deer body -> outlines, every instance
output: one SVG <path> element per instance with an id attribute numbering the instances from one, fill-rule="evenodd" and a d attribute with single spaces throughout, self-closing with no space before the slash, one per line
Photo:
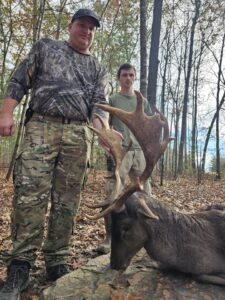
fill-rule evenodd
<path id="1" fill-rule="evenodd" d="M 146 162 L 146 167 L 137 182 L 130 185 L 120 194 L 116 191 L 113 195 L 110 206 L 103 211 L 90 218 L 95 220 L 106 215 L 111 213 L 112 221 L 112 226 L 111 256 L 110 260 L 112 268 L 119 269 L 125 269 L 129 264 L 133 256 L 143 247 L 146 249 L 148 254 L 163 267 L 175 269 L 179 271 L 192 274 L 199 280 L 209 283 L 225 285 L 225 213 L 222 208 L 191 214 L 177 213 L 153 198 L 148 196 L 142 192 L 144 183 L 151 175 L 155 165 L 160 157 L 166 149 L 168 144 L 172 140 L 169 136 L 169 128 L 167 119 L 155 108 L 155 114 L 152 116 L 145 116 L 143 109 L 143 97 L 139 92 L 135 92 L 137 97 L 137 103 L 136 110 L 132 112 L 126 112 L 122 110 L 104 105 L 97 104 L 98 107 L 116 116 L 127 125 L 134 135 L 142 148 Z M 124 156 L 124 152 L 118 140 L 114 141 L 112 130 L 104 128 L 97 131 L 93 129 L 110 148 L 116 163 L 116 171 Z M 94 207 L 102 207 L 106 206 L 105 202 Z M 163 130 L 163 138 L 161 142 L 160 137 Z M 114 171 L 116 176 L 118 172 Z M 119 187 L 119 179 L 117 186 Z"/>
<path id="2" fill-rule="evenodd" d="M 123 269 L 128 266 L 132 257 L 143 247 L 144 247 L 151 258 L 160 263 L 160 267 L 174 269 L 183 272 L 195 275 L 197 279 L 207 282 L 218 284 L 225 285 L 225 212 L 218 210 L 205 211 L 192 214 L 179 213 L 172 210 L 158 201 L 151 197 L 147 196 L 143 193 L 135 193 L 127 199 L 125 206 L 125 210 L 119 213 L 112 213 L 112 233 L 111 256 L 111 267 L 117 269 Z M 138 198 L 143 198 L 150 209 L 160 219 L 148 218 L 139 203 Z"/>

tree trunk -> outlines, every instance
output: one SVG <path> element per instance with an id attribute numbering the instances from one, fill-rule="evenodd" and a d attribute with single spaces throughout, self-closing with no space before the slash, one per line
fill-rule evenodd
<path id="1" fill-rule="evenodd" d="M 195 8 L 196 8 L 194 17 L 192 22 L 191 31 L 190 43 L 189 52 L 188 64 L 187 75 L 185 82 L 185 87 L 183 101 L 182 125 L 181 130 L 181 134 L 179 150 L 178 173 L 181 174 L 183 171 L 183 159 L 186 141 L 187 121 L 188 104 L 189 90 L 189 86 L 191 74 L 192 64 L 193 51 L 194 43 L 195 28 L 198 20 L 200 7 L 201 3 L 200 0 L 195 0 Z"/>
<path id="2" fill-rule="evenodd" d="M 147 32 L 146 17 L 147 5 L 146 0 L 140 0 L 140 91 L 145 98 L 147 97 Z"/>
<path id="3" fill-rule="evenodd" d="M 195 171 L 196 171 L 196 155 L 198 158 L 198 154 L 196 150 L 197 148 L 197 122 L 198 102 L 198 97 L 199 73 L 202 60 L 202 56 L 204 48 L 204 44 L 202 39 L 199 53 L 196 54 L 196 66 L 195 73 L 193 81 L 193 105 L 192 117 L 193 115 L 192 122 L 192 133 L 191 137 L 192 141 L 191 150 L 191 160 L 192 170 Z M 198 60 L 197 58 L 198 56 Z"/>
<path id="4" fill-rule="evenodd" d="M 165 62 L 163 72 L 162 78 L 162 82 L 161 101 L 161 111 L 164 116 L 165 112 L 165 96 L 166 80 L 167 70 L 170 54 L 170 50 L 169 52 L 170 46 L 169 48 L 170 40 L 170 28 L 168 25 L 165 36 L 166 44 L 166 53 L 164 54 L 164 58 Z M 163 185 L 164 171 L 164 158 L 165 158 L 164 154 L 163 154 L 160 160 L 160 183 L 161 187 Z"/>
<path id="5" fill-rule="evenodd" d="M 204 174 L 205 170 L 205 161 L 207 148 L 211 133 L 215 120 L 217 120 L 219 115 L 219 112 L 225 100 L 225 92 L 224 92 L 220 101 L 219 102 L 220 90 L 220 86 L 222 74 L 222 65 L 223 55 L 225 43 L 225 33 L 223 36 L 221 51 L 220 58 L 219 62 L 216 56 L 212 51 L 212 53 L 218 65 L 218 74 L 217 87 L 216 104 L 217 102 L 216 112 L 214 115 L 208 130 L 206 137 L 203 153 L 201 165 L 202 174 Z M 216 131 L 217 142 L 216 147 L 216 165 L 218 164 L 219 166 L 220 162 L 219 142 L 219 128 L 217 128 Z M 216 171 L 220 173 L 220 166 L 216 167 Z M 207 43 L 206 46 L 208 47 Z M 219 127 L 218 124 L 217 127 Z"/>
<path id="6" fill-rule="evenodd" d="M 203 175 L 205 171 L 205 161 L 206 155 L 208 144 L 210 137 L 213 126 L 219 112 L 221 108 L 225 101 L 225 90 L 224 93 L 222 97 L 216 112 L 215 113 L 212 120 L 207 133 L 205 142 L 203 152 L 201 167 Z"/>
<path id="7" fill-rule="evenodd" d="M 220 143 L 219 124 L 219 116 L 220 118 L 219 111 L 219 102 L 220 88 L 222 72 L 222 65 L 224 48 L 225 38 L 225 34 L 224 34 L 222 42 L 222 44 L 220 58 L 218 71 L 217 90 L 216 100 L 217 108 L 218 113 L 216 121 L 216 179 L 221 179 L 221 175 L 220 160 Z"/>
<path id="8" fill-rule="evenodd" d="M 156 105 L 157 80 L 158 68 L 158 60 L 159 44 L 160 36 L 161 24 L 162 10 L 163 0 L 154 0 L 153 18 L 152 29 L 151 45 L 150 50 L 149 66 L 148 79 L 147 95 L 148 101 L 149 101 L 152 108 Z"/>
<path id="9" fill-rule="evenodd" d="M 59 12 L 57 16 L 57 26 L 55 38 L 57 40 L 59 39 L 61 27 L 62 14 L 64 9 L 67 2 L 67 0 L 60 0 Z"/>
<path id="10" fill-rule="evenodd" d="M 45 8 L 45 0 L 37 1 L 38 0 L 33 0 L 33 43 L 35 43 L 40 37 L 41 28 L 43 17 L 44 12 Z"/>

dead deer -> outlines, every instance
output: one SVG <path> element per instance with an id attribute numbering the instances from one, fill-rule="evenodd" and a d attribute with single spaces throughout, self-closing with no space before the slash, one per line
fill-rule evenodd
<path id="1" fill-rule="evenodd" d="M 107 214 L 111 213 L 112 221 L 112 234 L 110 263 L 112 268 L 117 269 L 125 269 L 129 264 L 133 256 L 143 247 L 145 248 L 150 257 L 160 264 L 159 266 L 173 269 L 194 275 L 196 279 L 208 283 L 225 285 L 225 213 L 222 206 L 221 208 L 190 214 L 179 213 L 164 205 L 152 197 L 148 196 L 142 191 L 143 183 L 151 174 L 156 163 L 165 150 L 170 141 L 169 134 L 168 121 L 157 110 L 154 116 L 149 117 L 144 114 L 142 106 L 142 97 L 140 93 L 136 92 L 137 98 L 137 107 L 135 112 L 129 113 L 104 105 L 97 105 L 102 109 L 116 115 L 119 118 L 128 126 L 135 136 L 142 148 L 146 159 L 146 167 L 138 182 L 130 186 L 120 195 L 114 194 L 114 202 L 106 209 L 102 212 L 96 215 L 91 219 L 97 219 Z M 103 130 L 96 133 L 108 143 L 111 148 L 112 134 L 111 129 Z M 117 157 L 121 158 L 123 153 L 118 141 L 116 150 L 113 155 L 116 162 L 118 161 Z M 160 143 L 160 135 L 163 127 L 164 133 L 163 141 Z"/>

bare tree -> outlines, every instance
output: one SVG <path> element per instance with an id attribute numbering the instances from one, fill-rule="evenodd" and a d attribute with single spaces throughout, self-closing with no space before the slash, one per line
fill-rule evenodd
<path id="1" fill-rule="evenodd" d="M 146 20 L 147 4 L 146 0 L 140 0 L 140 90 L 143 96 L 146 98 L 147 94 L 147 29 Z"/>
<path id="2" fill-rule="evenodd" d="M 162 81 L 161 100 L 161 111 L 164 116 L 165 114 L 165 100 L 166 102 L 165 95 L 166 87 L 167 71 L 169 62 L 171 55 L 170 35 L 171 31 L 171 27 L 169 26 L 167 26 L 165 35 L 164 39 L 166 44 L 165 45 L 165 54 L 163 51 L 164 59 L 164 64 L 162 72 Z M 164 156 L 163 154 L 160 160 L 160 171 L 161 169 L 160 176 L 160 185 L 163 185 L 164 171 Z"/>
<path id="3" fill-rule="evenodd" d="M 45 0 L 33 0 L 33 43 L 35 43 L 40 37 L 41 27 L 43 19 L 43 17 L 45 9 Z"/>
<path id="4" fill-rule="evenodd" d="M 219 124 L 219 118 L 220 114 L 218 112 L 216 123 L 216 179 L 221 179 L 220 160 L 220 143 Z M 225 33 L 224 33 L 222 41 L 222 45 L 221 49 L 220 58 L 218 66 L 218 72 L 217 85 L 217 89 L 216 100 L 217 112 L 219 109 L 219 103 L 220 89 L 222 73 L 222 64 L 224 51 L 225 37 Z"/>
<path id="5" fill-rule="evenodd" d="M 206 137 L 206 138 L 203 151 L 202 161 L 201 165 L 202 173 L 204 173 L 205 169 L 205 162 L 207 150 L 208 144 L 211 134 L 212 129 L 215 121 L 216 120 L 220 110 L 225 101 L 225 90 L 222 96 L 218 107 L 213 117 L 207 132 Z"/>
<path id="6" fill-rule="evenodd" d="M 190 40 L 189 53 L 188 61 L 187 74 L 185 81 L 185 85 L 183 101 L 182 125 L 181 130 L 181 134 L 179 150 L 178 171 L 179 174 L 181 174 L 183 170 L 183 162 L 186 139 L 187 123 L 188 100 L 189 94 L 189 87 L 191 74 L 192 66 L 193 49 L 194 45 L 194 38 L 196 25 L 199 17 L 199 14 L 201 2 L 200 0 L 195 0 L 195 14 L 192 21 L 191 32 Z"/>
<path id="7" fill-rule="evenodd" d="M 196 153 L 197 145 L 197 123 L 198 103 L 198 94 L 199 78 L 200 68 L 202 61 L 203 57 L 204 45 L 203 39 L 204 41 L 204 34 L 203 32 L 203 37 L 200 46 L 199 52 L 196 51 L 195 58 L 194 70 L 193 83 L 193 95 L 192 116 L 192 120 L 191 145 L 191 160 L 192 170 L 196 172 L 196 155 L 199 153 Z"/>
<path id="8" fill-rule="evenodd" d="M 224 76 L 222 72 L 222 63 L 224 50 L 225 42 L 225 33 L 223 36 L 221 50 L 220 55 L 220 59 L 218 60 L 214 52 L 211 51 L 216 62 L 218 66 L 217 86 L 216 101 L 216 111 L 214 115 L 210 125 L 207 133 L 205 142 L 204 147 L 202 159 L 202 172 L 204 175 L 205 167 L 205 163 L 206 155 L 208 144 L 213 126 L 215 121 L 216 121 L 216 165 L 217 179 L 220 179 L 221 176 L 220 171 L 220 159 L 219 138 L 219 113 L 221 108 L 224 103 L 225 99 L 225 91 L 223 94 L 220 100 L 219 101 L 220 93 L 220 89 L 221 81 L 225 86 L 225 81 Z M 208 45 L 206 43 L 206 46 L 210 49 Z"/>
<path id="9" fill-rule="evenodd" d="M 161 24 L 162 12 L 163 0 L 154 0 L 153 18 L 151 43 L 150 52 L 149 63 L 148 78 L 147 97 L 150 102 L 151 107 L 155 106 L 156 104 L 157 81 L 158 67 L 158 60 L 159 44 L 160 36 Z"/>

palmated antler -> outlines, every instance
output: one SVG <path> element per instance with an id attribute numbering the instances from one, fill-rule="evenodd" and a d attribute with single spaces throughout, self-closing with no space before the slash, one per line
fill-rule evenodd
<path id="1" fill-rule="evenodd" d="M 119 169 L 121 165 L 123 159 L 125 155 L 130 148 L 132 144 L 132 142 L 130 142 L 130 144 L 127 149 L 123 148 L 122 145 L 122 137 L 120 137 L 116 131 L 109 127 L 108 122 L 104 122 L 106 121 L 100 117 L 100 116 L 96 114 L 94 115 L 98 118 L 102 125 L 102 129 L 97 129 L 91 126 L 88 127 L 95 132 L 98 136 L 101 141 L 110 149 L 110 154 L 113 158 L 115 163 L 115 169 L 116 185 L 109 198 L 108 201 L 103 204 L 100 204 L 100 207 L 105 206 L 112 203 L 112 201 L 116 199 L 119 193 L 121 182 L 121 180 L 119 174 Z M 99 207 L 99 205 L 96 206 Z"/>
<path id="2" fill-rule="evenodd" d="M 149 178 L 152 173 L 154 167 L 161 155 L 163 154 L 167 147 L 168 143 L 172 140 L 169 136 L 169 129 L 167 119 L 154 107 L 154 116 L 147 116 L 144 112 L 143 97 L 140 92 L 135 91 L 137 98 L 137 105 L 135 111 L 131 112 L 127 112 L 123 110 L 107 105 L 101 104 L 96 104 L 97 107 L 114 115 L 127 125 L 136 138 L 142 149 L 145 157 L 146 163 L 145 169 L 139 179 L 135 184 L 131 184 L 112 204 L 111 206 L 106 209 L 102 212 L 90 218 L 94 219 L 98 219 L 115 210 L 120 210 L 127 198 L 135 192 L 143 190 L 144 182 Z M 164 140 L 160 141 L 161 132 L 163 128 L 163 139 Z M 151 213 L 153 218 L 159 218 L 152 213 Z"/>
<path id="3" fill-rule="evenodd" d="M 125 123 L 134 135 L 139 143 L 143 151 L 146 161 L 146 167 L 140 178 L 141 183 L 148 179 L 151 174 L 156 163 L 160 157 L 164 152 L 166 150 L 167 146 L 171 139 L 169 137 L 169 130 L 168 123 L 165 117 L 154 107 L 154 116 L 147 116 L 144 112 L 143 101 L 144 101 L 143 97 L 140 92 L 135 91 L 137 98 L 137 106 L 135 111 L 131 112 L 127 112 L 117 108 L 106 105 L 100 104 L 95 104 L 100 108 L 118 117 L 121 121 Z M 163 141 L 160 142 L 161 129 L 164 129 Z"/>

